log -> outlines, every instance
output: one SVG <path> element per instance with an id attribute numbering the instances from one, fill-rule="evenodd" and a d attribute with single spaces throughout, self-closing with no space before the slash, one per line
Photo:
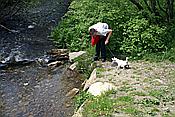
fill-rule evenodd
<path id="1" fill-rule="evenodd" d="M 68 55 L 69 52 L 68 49 L 51 49 L 51 50 L 47 52 L 47 54 L 52 55 L 59 55 L 63 54 Z"/>
<path id="2" fill-rule="evenodd" d="M 60 61 L 54 61 L 56 62 L 52 62 L 47 65 L 48 66 L 58 66 L 62 64 L 64 64 Z"/>
<path id="3" fill-rule="evenodd" d="M 67 56 L 56 56 L 49 58 L 48 63 L 56 61 L 68 61 L 69 59 L 69 57 Z"/>
<path id="4" fill-rule="evenodd" d="M 49 60 L 49 64 L 50 62 L 59 61 L 68 61 L 69 59 L 69 54 L 67 49 L 53 49 L 47 52 L 48 56 L 50 56 Z"/>
<path id="5" fill-rule="evenodd" d="M 0 27 L 1 27 L 10 32 L 14 33 L 18 33 L 20 31 L 12 30 L 10 29 L 1 24 L 0 23 Z"/>

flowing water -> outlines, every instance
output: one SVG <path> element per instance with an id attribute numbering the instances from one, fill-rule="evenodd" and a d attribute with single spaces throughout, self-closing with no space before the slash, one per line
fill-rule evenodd
<path id="1" fill-rule="evenodd" d="M 64 77 L 66 66 L 62 66 L 54 68 L 44 67 L 34 62 L 29 64 L 14 65 L 5 69 L 0 69 L 0 116 L 5 117 L 70 117 L 73 113 L 72 99 L 65 96 L 68 91 L 75 87 L 79 87 L 81 83 L 78 79 L 68 78 Z M 53 28 L 57 25 L 60 19 L 66 12 L 69 5 L 69 0 L 41 0 L 38 4 L 16 15 L 12 18 L 8 18 L 2 23 L 7 27 L 14 30 L 18 31 L 18 33 L 12 33 L 0 28 L 0 62 L 7 58 L 13 54 L 17 54 L 20 59 L 25 60 L 23 59 L 33 60 L 44 56 L 48 50 L 55 48 L 54 44 L 50 41 L 48 37 Z"/>

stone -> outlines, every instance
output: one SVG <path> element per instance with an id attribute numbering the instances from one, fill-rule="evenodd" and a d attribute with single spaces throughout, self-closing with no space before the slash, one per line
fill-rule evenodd
<path id="1" fill-rule="evenodd" d="M 69 68 L 72 70 L 75 70 L 76 66 L 78 63 L 79 62 L 77 62 L 73 63 Z"/>
<path id="2" fill-rule="evenodd" d="M 85 53 L 87 52 L 84 51 L 78 51 L 80 52 L 75 52 L 69 53 L 69 60 L 71 61 L 76 58 L 84 54 Z"/>
<path id="3" fill-rule="evenodd" d="M 73 88 L 73 89 L 69 91 L 66 95 L 68 97 L 73 98 L 79 91 L 79 89 L 77 88 Z"/>
<path id="4" fill-rule="evenodd" d="M 62 64 L 62 62 L 60 61 L 55 61 L 50 63 L 46 66 L 57 66 Z"/>
<path id="5" fill-rule="evenodd" d="M 26 86 L 30 84 L 29 83 L 25 83 L 22 85 Z"/>
<path id="6" fill-rule="evenodd" d="M 111 117 L 131 117 L 129 115 L 122 113 L 115 113 L 117 114 L 112 114 Z"/>
<path id="7" fill-rule="evenodd" d="M 91 74 L 89 79 L 87 80 L 83 89 L 83 91 L 87 90 L 94 81 L 95 81 L 96 77 L 96 69 L 94 69 Z"/>
<path id="8" fill-rule="evenodd" d="M 163 80 L 159 79 L 154 79 L 153 81 L 157 83 L 163 84 L 164 83 Z"/>
<path id="9" fill-rule="evenodd" d="M 72 117 L 83 117 L 82 113 L 83 111 L 83 107 L 88 101 L 87 100 L 85 101 L 84 102 L 74 114 Z"/>
<path id="10" fill-rule="evenodd" d="M 102 82 L 96 82 L 90 86 L 88 90 L 89 93 L 95 96 L 101 95 L 103 93 L 109 90 L 115 89 L 115 86 L 113 84 L 105 82 L 104 83 Z"/>
<path id="11" fill-rule="evenodd" d="M 33 29 L 34 27 L 34 25 L 29 25 L 28 27 L 29 29 Z"/>

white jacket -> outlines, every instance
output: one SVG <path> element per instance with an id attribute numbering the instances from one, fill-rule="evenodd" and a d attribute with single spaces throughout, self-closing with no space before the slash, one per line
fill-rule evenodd
<path id="1" fill-rule="evenodd" d="M 92 29 L 95 29 L 97 31 L 97 35 L 101 35 L 106 36 L 107 33 L 113 30 L 107 28 L 109 28 L 109 27 L 107 23 L 103 23 L 99 22 L 98 23 L 93 25 L 89 27 L 89 32 L 91 28 Z"/>

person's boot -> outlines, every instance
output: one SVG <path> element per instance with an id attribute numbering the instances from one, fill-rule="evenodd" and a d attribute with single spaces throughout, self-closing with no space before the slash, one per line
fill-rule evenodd
<path id="1" fill-rule="evenodd" d="M 94 61 L 98 61 L 99 59 L 96 55 L 93 59 Z"/>
<path id="2" fill-rule="evenodd" d="M 101 61 L 104 62 L 107 60 L 104 58 L 102 58 Z"/>

